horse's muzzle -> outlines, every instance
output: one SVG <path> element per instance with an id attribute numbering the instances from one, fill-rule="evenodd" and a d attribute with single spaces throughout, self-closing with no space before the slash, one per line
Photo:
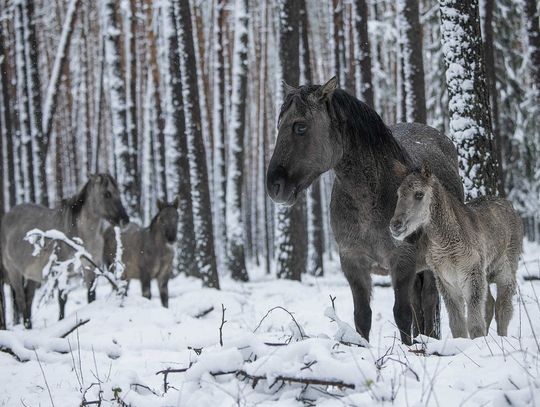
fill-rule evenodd
<path id="1" fill-rule="evenodd" d="M 274 167 L 275 168 L 270 167 L 267 174 L 267 181 L 266 186 L 268 195 L 274 202 L 287 205 L 293 205 L 296 200 L 296 188 L 292 187 L 287 181 L 288 176 L 287 171 L 284 167 L 279 165 Z"/>

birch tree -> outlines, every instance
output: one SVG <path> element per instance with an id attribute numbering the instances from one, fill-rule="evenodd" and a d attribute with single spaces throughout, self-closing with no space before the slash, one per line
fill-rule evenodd
<path id="1" fill-rule="evenodd" d="M 449 96 L 450 134 L 458 148 L 460 174 L 463 178 L 467 198 L 473 198 L 479 196 L 497 194 L 497 164 L 492 145 L 493 139 L 483 57 L 478 6 L 478 1 L 440 0 L 441 32 L 442 47 L 446 66 L 446 78 Z"/>
<path id="2" fill-rule="evenodd" d="M 175 8 L 178 12 L 177 19 L 179 34 L 179 43 L 185 119 L 188 153 L 190 168 L 191 185 L 193 204 L 193 213 L 196 242 L 196 257 L 197 266 L 204 282 L 207 286 L 219 288 L 213 237 L 212 212 L 210 202 L 210 198 L 206 157 L 206 151 L 203 139 L 196 66 L 191 15 L 189 1 L 174 0 Z"/>
<path id="3" fill-rule="evenodd" d="M 232 105 L 229 147 L 229 160 L 227 174 L 226 201 L 227 247 L 228 267 L 234 280 L 248 281 L 248 276 L 245 263 L 244 223 L 242 217 L 242 211 L 244 176 L 244 133 L 246 129 L 247 68 L 248 36 L 248 0 L 236 0 L 235 9 L 235 33 L 233 63 L 233 82 Z"/>

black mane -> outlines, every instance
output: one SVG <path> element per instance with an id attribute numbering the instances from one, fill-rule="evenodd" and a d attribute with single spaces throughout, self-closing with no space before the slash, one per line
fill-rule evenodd
<path id="1" fill-rule="evenodd" d="M 64 216 L 67 226 L 71 229 L 75 227 L 76 220 L 79 216 L 83 206 L 87 200 L 88 192 L 90 181 L 88 181 L 80 191 L 76 194 L 68 198 L 62 199 L 60 203 L 60 211 Z"/>
<path id="2" fill-rule="evenodd" d="M 325 103 L 334 128 L 347 138 L 352 148 L 368 149 L 372 152 L 396 159 L 406 165 L 410 163 L 408 155 L 395 139 L 391 132 L 377 112 L 368 105 L 342 89 L 336 89 L 333 93 L 331 100 Z M 309 103 L 308 96 L 315 92 L 320 86 L 316 85 L 304 85 L 287 95 L 281 108 L 278 124 L 283 114 L 294 104 L 301 114 L 311 109 Z"/>

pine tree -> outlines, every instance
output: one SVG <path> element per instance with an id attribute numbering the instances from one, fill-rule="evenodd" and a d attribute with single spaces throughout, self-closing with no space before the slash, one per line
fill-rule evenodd
<path id="1" fill-rule="evenodd" d="M 228 267 L 234 280 L 248 281 L 248 276 L 245 263 L 244 223 L 242 217 L 243 208 L 244 164 L 245 157 L 244 150 L 244 133 L 246 129 L 247 70 L 248 36 L 248 0 L 236 0 L 235 9 L 235 35 L 233 65 L 233 84 L 232 105 L 229 147 L 229 163 L 227 173 L 226 202 L 227 248 Z"/>
<path id="2" fill-rule="evenodd" d="M 478 6 L 477 0 L 466 2 L 455 0 L 440 0 L 442 47 L 446 65 L 446 74 L 449 97 L 450 125 L 450 135 L 458 146 L 459 166 L 467 197 L 472 198 L 482 195 L 492 195 L 497 193 L 497 164 L 492 145 L 493 138 L 491 126 L 489 103 L 484 66 Z"/>
<path id="3" fill-rule="evenodd" d="M 374 98 L 372 80 L 371 53 L 369 36 L 368 35 L 368 9 L 366 0 L 356 0 L 354 4 L 355 23 L 354 26 L 354 40 L 355 50 L 354 57 L 356 61 L 356 94 L 361 100 L 370 106 L 374 107 Z"/>
<path id="4" fill-rule="evenodd" d="M 405 93 L 404 97 L 405 105 L 405 117 L 407 122 L 413 122 L 426 123 L 426 108 L 424 74 L 422 44 L 422 26 L 419 20 L 419 7 L 418 0 L 399 0 L 397 3 L 397 11 L 400 43 L 402 54 L 402 64 L 403 84 Z"/>
<path id="5" fill-rule="evenodd" d="M 189 1 L 174 0 L 175 8 L 178 13 L 177 17 L 181 68 L 183 87 L 184 112 L 185 116 L 187 143 L 190 166 L 191 186 L 193 202 L 193 213 L 196 242 L 196 258 L 198 269 L 206 286 L 219 288 L 213 237 L 212 213 L 211 208 L 205 147 L 203 139 L 196 66 L 191 17 Z"/>

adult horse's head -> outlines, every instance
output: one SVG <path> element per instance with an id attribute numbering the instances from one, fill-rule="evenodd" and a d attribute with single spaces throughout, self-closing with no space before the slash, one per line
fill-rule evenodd
<path id="1" fill-rule="evenodd" d="M 129 222 L 129 218 L 122 204 L 120 193 L 116 182 L 112 176 L 108 174 L 96 174 L 91 176 L 82 193 L 84 197 L 85 202 L 88 206 L 97 216 L 106 220 L 113 225 L 122 225 Z"/>
<path id="2" fill-rule="evenodd" d="M 273 201 L 290 206 L 294 204 L 299 194 L 323 173 L 333 168 L 343 155 L 343 147 L 340 139 L 334 133 L 334 125 L 331 114 L 332 108 L 331 102 L 333 94 L 337 87 L 337 79 L 334 77 L 323 85 L 306 85 L 296 88 L 286 85 L 286 95 L 280 113 L 278 121 L 278 132 L 274 152 L 268 167 L 266 180 L 267 192 Z"/>
<path id="3" fill-rule="evenodd" d="M 168 243 L 173 243 L 176 239 L 177 235 L 178 215 L 178 210 L 179 202 L 177 197 L 174 202 L 170 203 L 164 202 L 158 199 L 157 203 L 158 213 L 153 220 L 152 223 L 153 226 L 157 226 L 165 238 Z"/>

